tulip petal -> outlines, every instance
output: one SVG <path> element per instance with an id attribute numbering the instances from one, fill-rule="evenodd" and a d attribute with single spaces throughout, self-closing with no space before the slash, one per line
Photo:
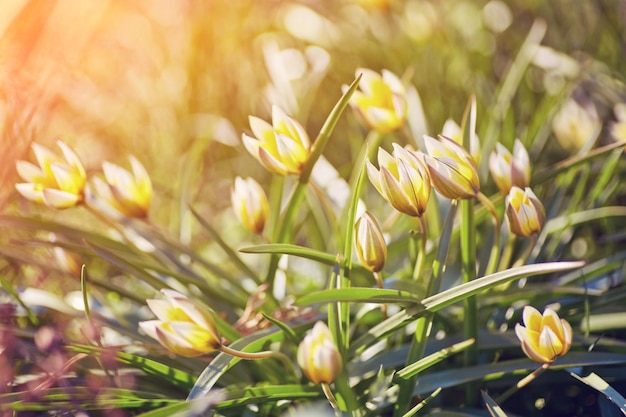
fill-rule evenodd
<path id="1" fill-rule="evenodd" d="M 42 190 L 43 198 L 43 202 L 49 207 L 59 209 L 69 208 L 75 206 L 81 201 L 81 197 L 77 195 L 72 193 L 54 189 L 48 188 Z"/>

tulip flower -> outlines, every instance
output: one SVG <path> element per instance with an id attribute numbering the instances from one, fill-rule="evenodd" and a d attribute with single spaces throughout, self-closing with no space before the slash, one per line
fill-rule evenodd
<path id="1" fill-rule="evenodd" d="M 544 364 L 553 362 L 556 357 L 564 355 L 569 351 L 572 343 L 572 329 L 569 323 L 565 319 L 560 319 L 556 312 L 549 308 L 545 309 L 543 315 L 537 310 L 530 306 L 525 306 L 523 312 L 523 318 L 524 326 L 517 324 L 515 328 L 515 332 L 521 343 L 521 346 L 525 354 L 531 359 L 537 362 Z"/>
<path id="2" fill-rule="evenodd" d="M 161 290 L 166 299 L 148 299 L 147 303 L 149 307 L 157 317 L 157 320 L 144 321 L 139 323 L 140 328 L 149 336 L 157 340 L 165 347 L 172 352 L 182 356 L 191 357 L 199 356 L 221 350 L 222 344 L 212 313 L 206 308 L 194 302 L 185 296 L 173 290 L 165 289 Z"/>
<path id="3" fill-rule="evenodd" d="M 519 187 L 513 186 L 508 195 L 506 201 L 506 214 L 511 232 L 519 236 L 528 237 L 540 231 L 544 225 L 546 217 L 545 210 L 541 202 L 536 196 L 532 190 L 527 186 L 524 191 Z"/>
<path id="4" fill-rule="evenodd" d="M 350 104 L 368 127 L 373 130 L 382 133 L 390 133 L 402 127 L 406 120 L 407 114 L 407 103 L 405 87 L 397 76 L 388 70 L 384 70 L 379 74 L 371 70 L 361 68 L 356 70 L 356 75 L 363 74 L 359 86 L 359 90 L 355 91 L 350 100 Z M 343 86 L 344 92 L 347 90 L 347 86 Z"/>
<path id="5" fill-rule="evenodd" d="M 463 133 L 460 126 L 452 119 L 447 119 L 442 127 L 441 136 L 447 137 L 453 140 L 462 146 L 463 137 Z M 469 152 L 472 157 L 477 165 L 480 163 L 480 144 L 478 136 L 474 133 L 471 137 L 469 147 Z"/>
<path id="6" fill-rule="evenodd" d="M 560 145 L 565 149 L 571 151 L 578 151 L 591 141 L 595 141 L 602 128 L 602 123 L 594 107 L 592 106 L 583 106 L 579 104 L 573 99 L 569 99 L 554 118 L 552 127 L 556 138 Z"/>
<path id="7" fill-rule="evenodd" d="M 304 128 L 294 119 L 289 116 L 277 106 L 272 106 L 272 125 L 261 119 L 253 116 L 249 116 L 250 127 L 255 137 L 243 133 L 242 138 L 245 147 L 267 170 L 277 175 L 300 174 L 310 155 L 311 149 L 311 142 Z"/>
<path id="8" fill-rule="evenodd" d="M 17 161 L 16 168 L 19 176 L 27 182 L 16 184 L 16 190 L 24 197 L 32 201 L 57 209 L 67 208 L 75 206 L 83 201 L 86 178 L 86 172 L 79 158 L 74 151 L 61 140 L 57 140 L 57 144 L 62 151 L 63 157 L 59 156 L 47 148 L 36 143 L 30 145 L 37 160 L 38 166 L 27 161 Z"/>
<path id="9" fill-rule="evenodd" d="M 366 211 L 357 221 L 355 225 L 355 242 L 358 256 L 362 264 L 369 270 L 373 272 L 379 272 L 383 267 L 385 263 L 387 254 L 387 247 L 382 232 L 378 223 L 374 217 Z"/>
<path id="10" fill-rule="evenodd" d="M 245 228 L 254 233 L 260 234 L 263 230 L 266 221 L 269 215 L 269 204 L 265 193 L 260 185 L 254 179 L 237 177 L 234 186 L 231 191 L 231 202 L 236 215 Z"/>
<path id="11" fill-rule="evenodd" d="M 416 153 L 407 148 L 403 148 L 394 143 L 392 156 L 383 149 L 379 147 L 378 154 L 379 169 L 378 170 L 367 160 L 367 173 L 371 182 L 382 196 L 388 202 L 397 210 L 408 215 L 420 217 L 426 209 L 431 189 L 428 172 L 423 162 Z"/>
<path id="12" fill-rule="evenodd" d="M 105 181 L 97 177 L 93 178 L 87 189 L 87 201 L 90 206 L 94 207 L 115 218 L 119 217 L 144 218 L 148 215 L 153 193 L 152 185 L 149 175 L 143 166 L 133 155 L 129 157 L 132 172 L 112 163 L 104 161 L 102 165 Z"/>
<path id="13" fill-rule="evenodd" d="M 522 189 L 530 185 L 530 163 L 529 156 L 523 144 L 516 138 L 512 155 L 504 146 L 499 143 L 496 144 L 496 150 L 490 154 L 489 167 L 494 180 L 498 188 L 504 195 L 508 194 L 512 186 L 516 186 Z"/>
<path id="14" fill-rule="evenodd" d="M 426 135 L 425 134 L 424 139 L 428 155 L 425 155 L 425 159 L 433 186 L 443 196 L 450 199 L 467 199 L 476 197 L 479 193 L 480 187 L 479 179 L 476 165 L 473 159 L 463 147 L 453 140 L 443 136 L 439 136 L 439 140 Z"/>
<path id="15" fill-rule="evenodd" d="M 328 326 L 319 320 L 310 331 L 306 335 L 298 347 L 297 354 L 297 361 L 302 370 L 309 380 L 316 384 L 329 384 L 333 382 L 341 369 L 342 363 L 341 357 Z"/>

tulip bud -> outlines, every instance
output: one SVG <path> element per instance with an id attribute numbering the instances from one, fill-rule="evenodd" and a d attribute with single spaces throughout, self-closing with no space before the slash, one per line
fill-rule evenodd
<path id="1" fill-rule="evenodd" d="M 556 357 L 564 355 L 568 352 L 572 344 L 572 329 L 569 323 L 565 320 L 559 318 L 558 314 L 549 308 L 545 309 L 542 316 L 538 310 L 530 306 L 525 306 L 523 312 L 523 318 L 524 326 L 516 324 L 515 331 L 524 352 L 531 359 L 540 363 L 552 363 Z"/>
<path id="2" fill-rule="evenodd" d="M 524 191 L 520 187 L 513 186 L 508 195 L 506 201 L 506 214 L 511 232 L 519 236 L 528 237 L 540 231 L 544 225 L 546 216 L 544 208 L 541 202 L 536 196 L 532 190 L 527 186 Z"/>
<path id="3" fill-rule="evenodd" d="M 382 232 L 378 223 L 374 217 L 366 211 L 357 221 L 355 225 L 355 242 L 358 256 L 362 264 L 369 270 L 373 272 L 379 272 L 383 267 L 386 261 L 387 247 Z"/>
<path id="4" fill-rule="evenodd" d="M 244 134 L 242 135 L 244 146 L 267 170 L 277 175 L 300 174 L 310 155 L 311 149 L 311 142 L 304 128 L 294 119 L 289 116 L 277 106 L 272 106 L 272 125 L 254 116 L 249 116 L 250 127 L 255 137 Z"/>
<path id="5" fill-rule="evenodd" d="M 262 232 L 266 221 L 269 215 L 269 204 L 265 193 L 261 186 L 252 178 L 245 178 L 237 177 L 233 188 L 231 191 L 231 202 L 236 215 L 245 228 L 254 233 L 259 234 Z"/>
<path id="6" fill-rule="evenodd" d="M 165 347 L 172 352 L 187 357 L 194 357 L 220 350 L 222 343 L 212 313 L 206 308 L 194 302 L 178 292 L 167 289 L 160 290 L 166 299 L 148 299 L 147 303 L 149 307 L 157 317 L 157 320 L 144 321 L 139 323 L 140 328 L 149 336 L 157 340 Z"/>
<path id="7" fill-rule="evenodd" d="M 480 184 L 476 165 L 473 159 L 463 147 L 451 139 L 440 135 L 439 140 L 426 135 L 425 134 L 424 139 L 428 155 L 425 155 L 425 159 L 433 186 L 443 196 L 450 199 L 467 199 L 476 197 L 480 190 Z"/>
<path id="8" fill-rule="evenodd" d="M 359 90 L 355 91 L 350 100 L 351 106 L 370 129 L 383 133 L 390 133 L 402 127 L 406 120 L 407 114 L 407 107 L 406 90 L 400 79 L 390 71 L 384 70 L 379 74 L 371 70 L 361 68 L 356 70 L 356 75 L 362 75 L 359 85 Z M 344 92 L 348 89 L 347 85 L 343 87 Z"/>
<path id="9" fill-rule="evenodd" d="M 322 383 L 329 384 L 333 382 L 341 369 L 342 361 L 332 335 L 325 323 L 318 321 L 310 331 L 306 335 L 298 347 L 297 354 L 297 361 L 304 373 L 313 383 L 317 384 Z"/>
<path id="10" fill-rule="evenodd" d="M 392 156 L 383 149 L 379 147 L 378 154 L 379 171 L 367 160 L 367 173 L 371 182 L 386 201 L 390 203 L 396 210 L 409 215 L 420 217 L 426 209 L 431 190 L 428 172 L 423 162 L 416 153 L 407 148 L 403 148 L 394 143 Z"/>
<path id="11" fill-rule="evenodd" d="M 63 153 L 63 157 L 60 157 L 45 147 L 35 143 L 31 145 L 39 166 L 26 161 L 17 161 L 16 168 L 19 176 L 27 182 L 16 184 L 16 190 L 24 197 L 30 200 L 50 207 L 59 209 L 72 207 L 82 202 L 86 180 L 86 172 L 80 160 L 74 151 L 62 141 L 57 140 L 57 144 Z"/>
<path id="12" fill-rule="evenodd" d="M 528 154 L 523 144 L 516 138 L 514 146 L 513 155 L 503 146 L 499 143 L 496 143 L 496 151 L 491 153 L 489 161 L 489 167 L 494 180 L 498 188 L 504 195 L 508 194 L 512 186 L 523 188 L 530 186 L 530 162 Z"/>

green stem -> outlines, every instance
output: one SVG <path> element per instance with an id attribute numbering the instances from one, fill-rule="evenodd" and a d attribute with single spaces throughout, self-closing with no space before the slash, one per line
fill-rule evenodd
<path id="1" fill-rule="evenodd" d="M 331 390 L 329 385 L 326 383 L 321 383 L 322 390 L 327 398 L 330 404 L 335 411 L 335 415 L 338 417 L 341 417 L 341 413 L 342 414 L 336 399 Z"/>
<path id="2" fill-rule="evenodd" d="M 496 270 L 498 265 L 500 253 L 500 223 L 498 215 L 495 207 L 491 200 L 481 192 L 478 192 L 476 198 L 491 212 L 494 228 L 494 242 L 492 246 L 490 255 L 486 270 L 484 275 L 488 275 L 493 274 Z"/>
<path id="3" fill-rule="evenodd" d="M 514 386 L 513 386 L 499 397 L 496 400 L 497 404 L 501 404 L 508 399 L 511 395 L 531 382 L 535 379 L 550 367 L 551 363 L 544 363 L 544 364 L 528 375 L 522 379 Z"/>
<path id="4" fill-rule="evenodd" d="M 460 233 L 461 243 L 462 271 L 463 282 L 466 283 L 473 281 L 476 277 L 476 247 L 474 213 L 474 199 L 461 200 L 461 207 L 462 217 Z M 476 296 L 472 296 L 464 299 L 464 338 L 478 340 L 478 309 Z M 464 362 L 466 367 L 476 365 L 478 357 L 477 343 L 469 347 L 464 353 Z M 477 403 L 478 399 L 477 392 L 475 384 L 466 384 L 465 388 L 467 405 L 472 406 Z"/>
<path id="5" fill-rule="evenodd" d="M 528 260 L 533 251 L 538 239 L 537 233 L 534 233 L 531 237 L 531 241 L 526 251 L 523 256 L 518 259 L 513 265 L 513 267 L 516 267 L 524 265 Z"/>

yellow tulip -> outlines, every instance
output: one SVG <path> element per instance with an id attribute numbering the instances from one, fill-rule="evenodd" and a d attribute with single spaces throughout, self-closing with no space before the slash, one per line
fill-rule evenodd
<path id="1" fill-rule="evenodd" d="M 147 303 L 152 312 L 157 316 L 157 320 L 139 322 L 140 328 L 149 336 L 155 339 L 172 352 L 187 357 L 193 357 L 211 353 L 220 350 L 222 346 L 221 339 L 212 314 L 208 309 L 194 302 L 182 294 L 168 289 L 160 290 L 166 299 L 148 299 Z"/>
<path id="2" fill-rule="evenodd" d="M 392 156 L 380 147 L 378 151 L 378 157 L 379 169 L 377 170 L 370 161 L 367 161 L 367 173 L 371 182 L 386 201 L 390 203 L 396 210 L 409 215 L 420 217 L 426 209 L 431 190 L 430 181 L 427 169 L 417 153 L 407 148 L 403 148 L 394 143 Z"/>
<path id="3" fill-rule="evenodd" d="M 269 215 L 269 204 L 265 193 L 263 189 L 254 179 L 237 177 L 234 186 L 231 191 L 231 200 L 233 208 L 240 222 L 249 230 L 254 233 L 260 234 L 263 230 L 266 221 Z"/>
<path id="4" fill-rule="evenodd" d="M 489 167 L 493 178 L 498 188 L 504 195 L 508 194 L 512 186 L 523 188 L 530 186 L 530 161 L 528 153 L 521 142 L 516 138 L 512 155 L 501 143 L 496 143 L 496 150 L 490 154 Z"/>
<path id="5" fill-rule="evenodd" d="M 122 167 L 106 161 L 102 164 L 104 176 L 104 180 L 98 177 L 91 178 L 86 188 L 86 199 L 88 206 L 114 219 L 131 218 L 144 218 L 148 215 L 153 194 L 152 184 L 149 175 L 141 163 L 134 156 L 129 157 L 132 173 Z"/>
<path id="6" fill-rule="evenodd" d="M 311 149 L 311 142 L 304 128 L 294 119 L 289 116 L 277 106 L 272 107 L 272 125 L 261 119 L 253 116 L 249 116 L 250 127 L 255 137 L 243 133 L 242 138 L 245 147 L 267 170 L 277 175 L 300 174 L 310 155 Z"/>
<path id="7" fill-rule="evenodd" d="M 380 74 L 368 69 L 360 68 L 356 70 L 356 75 L 362 74 L 358 90 L 354 92 L 350 100 L 351 106 L 370 129 L 383 133 L 388 133 L 399 129 L 404 125 L 407 115 L 407 103 L 405 87 L 397 76 L 388 70 L 383 70 Z M 344 92 L 349 88 L 344 86 Z"/>
<path id="8" fill-rule="evenodd" d="M 460 126 L 452 119 L 447 119 L 442 128 L 441 135 L 449 138 L 453 140 L 462 146 L 463 137 L 463 133 Z M 480 163 L 481 154 L 480 153 L 480 144 L 479 140 L 478 135 L 474 133 L 475 134 L 471 135 L 469 147 L 469 152 L 472 157 L 477 165 Z"/>
<path id="9" fill-rule="evenodd" d="M 523 318 L 524 326 L 517 324 L 515 328 L 515 332 L 521 343 L 521 346 L 525 354 L 531 359 L 540 363 L 552 363 L 556 357 L 564 355 L 569 351 L 572 343 L 572 329 L 569 323 L 565 320 L 559 318 L 558 314 L 549 308 L 545 309 L 543 315 L 537 310 L 530 306 L 526 306 L 523 311 Z"/>
<path id="10" fill-rule="evenodd" d="M 425 134 L 424 139 L 428 155 L 425 155 L 425 159 L 433 186 L 443 196 L 450 199 L 467 199 L 476 197 L 480 190 L 480 184 L 476 165 L 474 160 L 464 148 L 452 139 L 440 135 L 438 140 Z"/>
<path id="11" fill-rule="evenodd" d="M 524 191 L 519 187 L 513 186 L 508 195 L 506 201 L 506 214 L 511 232 L 519 236 L 528 237 L 540 231 L 544 225 L 546 217 L 545 210 L 541 202 L 536 196 L 532 190 L 527 186 Z"/>
<path id="12" fill-rule="evenodd" d="M 318 321 L 310 331 L 306 335 L 298 347 L 297 354 L 297 361 L 299 365 L 308 379 L 317 384 L 322 383 L 329 384 L 333 382 L 341 369 L 342 361 L 336 345 L 334 341 L 331 333 L 325 323 Z"/>
<path id="13" fill-rule="evenodd" d="M 578 151 L 585 146 L 590 146 L 592 141 L 594 143 L 602 128 L 602 123 L 594 107 L 590 105 L 585 107 L 570 98 L 562 107 L 553 120 L 552 128 L 558 142 L 565 149 L 573 152 Z"/>
<path id="14" fill-rule="evenodd" d="M 382 232 L 378 223 L 374 217 L 366 211 L 357 221 L 355 225 L 355 242 L 358 256 L 362 264 L 369 270 L 373 272 L 379 272 L 383 267 L 385 263 L 387 254 L 387 247 Z"/>
<path id="15" fill-rule="evenodd" d="M 16 184 L 16 190 L 24 197 L 32 201 L 54 208 L 61 209 L 75 206 L 83 201 L 86 181 L 86 173 L 81 161 L 74 151 L 61 140 L 57 140 L 57 144 L 62 151 L 63 157 L 59 156 L 47 148 L 36 143 L 31 146 L 37 160 L 38 166 L 27 161 L 17 161 L 16 168 L 19 176 L 27 182 Z"/>

